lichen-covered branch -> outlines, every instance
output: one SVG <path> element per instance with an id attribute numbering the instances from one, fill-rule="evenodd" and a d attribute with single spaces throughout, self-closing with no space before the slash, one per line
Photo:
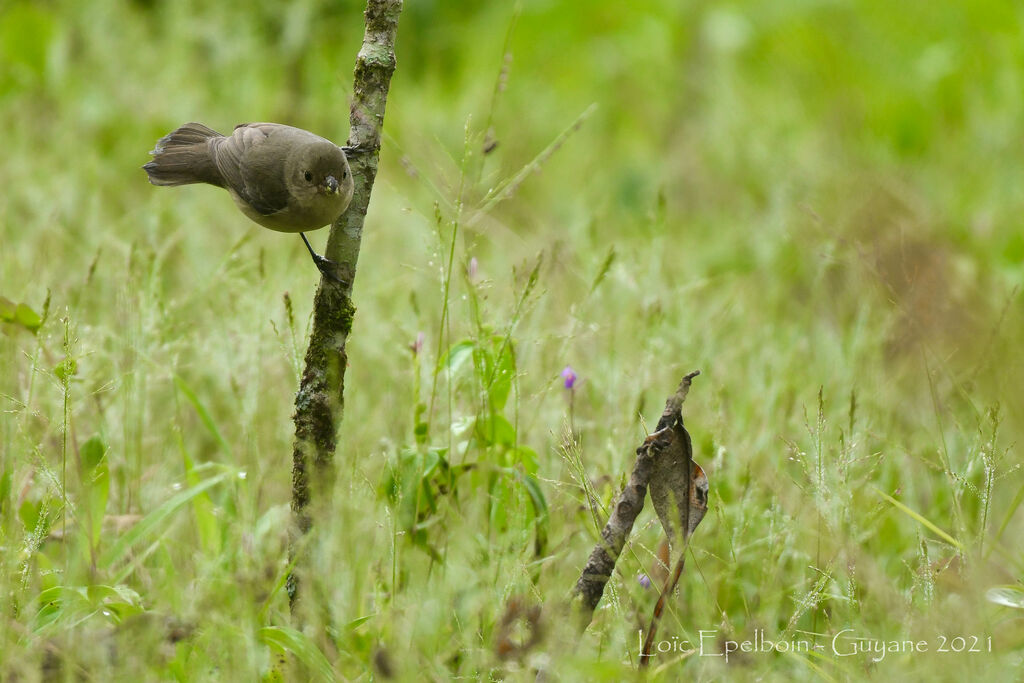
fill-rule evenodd
<path id="1" fill-rule="evenodd" d="M 675 393 L 667 399 L 665 408 L 657 426 L 656 432 L 670 426 L 677 420 L 681 421 L 681 407 L 688 394 L 693 378 L 700 375 L 700 370 L 696 370 L 685 375 L 680 382 Z"/>
<path id="2" fill-rule="evenodd" d="M 591 616 L 601 599 L 606 584 L 612 574 L 616 562 L 642 508 L 653 469 L 653 460 L 650 450 L 642 446 L 637 451 L 637 458 L 630 479 L 615 505 L 607 523 L 601 533 L 601 542 L 595 546 L 575 587 L 574 593 L 581 598 L 582 626 L 589 624 Z"/>
<path id="3" fill-rule="evenodd" d="M 656 431 L 647 437 L 636 452 L 637 456 L 629 482 L 619 498 L 601 534 L 601 542 L 595 546 L 573 592 L 580 599 L 581 625 L 584 629 L 590 621 L 627 539 L 643 506 L 649 487 L 654 506 L 670 539 L 683 529 L 691 533 L 704 515 L 692 506 L 702 504 L 706 510 L 707 490 L 706 477 L 703 482 L 703 499 L 699 490 L 694 492 L 692 477 L 698 468 L 692 461 L 692 450 L 689 436 L 683 427 L 681 408 L 697 371 L 684 376 L 675 393 L 667 401 Z"/>
<path id="4" fill-rule="evenodd" d="M 350 113 L 349 159 L 355 187 L 350 207 L 331 227 L 325 255 L 337 264 L 337 272 L 344 285 L 323 278 L 314 300 L 312 330 L 299 389 L 295 400 L 292 501 L 293 531 L 292 546 L 294 555 L 299 540 L 312 526 L 311 502 L 325 500 L 333 481 L 333 459 L 343 408 L 344 377 L 347 363 L 346 344 L 355 311 L 351 299 L 364 222 L 378 166 L 381 133 L 391 76 L 395 68 L 394 45 L 403 0 L 368 0 L 365 15 L 365 35 L 355 66 L 353 97 Z M 299 560 L 288 584 L 289 597 L 294 602 L 298 586 L 296 572 L 301 572 L 302 564 Z"/>

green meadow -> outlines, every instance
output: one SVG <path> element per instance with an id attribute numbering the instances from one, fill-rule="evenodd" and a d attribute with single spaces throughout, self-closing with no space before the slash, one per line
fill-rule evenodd
<path id="1" fill-rule="evenodd" d="M 276 120 L 344 143 L 364 6 L 358 1 L 0 0 L 0 5 L 0 572 L 0 679 L 14 681 L 553 680 L 1020 680 L 1024 673 L 1024 354 L 1024 8 L 995 0 L 913 3 L 829 0 L 510 2 L 405 0 L 379 163 L 359 258 L 333 497 L 303 545 L 311 564 L 303 621 L 291 618 L 286 590 L 294 404 L 320 278 L 299 239 L 251 224 L 217 187 L 153 188 L 140 168 L 157 139 L 189 120 L 228 133 L 236 123 Z M 638 674 L 640 642 L 657 599 L 657 550 L 664 532 L 647 504 L 585 633 L 568 607 L 574 585 L 647 436 L 683 374 L 700 369 L 682 410 L 711 498 L 658 630 L 658 655 Z M 328 229 L 308 236 L 322 250 Z"/>

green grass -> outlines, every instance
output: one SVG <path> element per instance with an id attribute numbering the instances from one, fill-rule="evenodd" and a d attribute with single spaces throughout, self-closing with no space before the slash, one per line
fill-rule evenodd
<path id="1" fill-rule="evenodd" d="M 1020 679 L 1024 656 L 1024 484 L 1020 464 L 1024 257 L 1021 143 L 1024 117 L 1024 12 L 1011 3 L 753 2 L 721 7 L 692 3 L 523 3 L 516 23 L 507 4 L 409 2 L 402 15 L 381 160 L 360 256 L 334 504 L 308 541 L 314 572 L 306 630 L 290 621 L 285 590 L 293 406 L 318 275 L 297 239 L 256 228 L 216 188 L 152 188 L 140 168 L 157 137 L 194 119 L 223 131 L 242 121 L 280 120 L 344 141 L 352 67 L 363 27 L 360 3 L 49 1 L 0 4 L 0 297 L 0 678 L 73 680 L 380 680 L 389 668 L 399 680 L 532 679 L 539 665 L 555 680 L 622 680 L 634 676 L 638 635 L 657 598 L 636 579 L 651 568 L 661 531 L 647 508 L 588 631 L 580 638 L 563 607 L 642 439 L 683 374 L 701 368 L 684 408 L 696 458 L 711 479 L 710 508 L 659 633 L 668 646 L 688 640 L 720 653 L 726 641 L 809 639 L 826 647 L 818 653 L 661 654 L 650 667 L 654 680 Z M 500 620 L 511 602 L 541 606 L 542 642 L 524 656 L 500 659 Z M 928 653 L 834 656 L 830 638 L 845 629 L 870 640 L 927 641 Z M 977 638 L 978 653 L 935 651 L 958 636 Z M 571 398 L 558 374 L 569 363 L 580 376 Z M 585 112 L 585 120 L 550 155 L 543 152 Z"/>

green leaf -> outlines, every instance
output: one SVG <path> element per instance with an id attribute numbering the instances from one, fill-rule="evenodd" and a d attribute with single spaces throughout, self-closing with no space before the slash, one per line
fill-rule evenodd
<path id="1" fill-rule="evenodd" d="M 194 497 L 191 503 L 201 544 L 205 552 L 212 554 L 220 553 L 221 548 L 221 532 L 214 510 L 214 505 L 208 493 L 205 492 Z M 184 464 L 186 483 L 190 487 L 198 485 L 201 480 L 198 472 L 182 438 L 180 429 L 176 429 L 175 432 L 178 445 Z"/>
<path id="2" fill-rule="evenodd" d="M 428 407 L 425 402 L 418 402 L 414 411 L 414 433 L 415 439 L 418 444 L 425 444 L 429 433 L 429 425 L 424 419 L 424 415 L 427 413 Z"/>
<path id="3" fill-rule="evenodd" d="M 507 527 L 508 513 L 513 501 L 510 488 L 510 482 L 504 471 L 493 471 L 491 475 L 490 483 L 488 490 L 490 497 L 489 503 L 490 507 L 489 514 L 490 525 L 493 530 L 503 531 Z"/>
<path id="4" fill-rule="evenodd" d="M 126 618 L 144 612 L 139 595 L 133 590 L 125 586 L 113 586 L 96 584 L 87 586 L 71 586 L 59 585 L 43 590 L 35 600 L 39 607 L 34 619 L 33 631 L 37 634 L 59 623 L 69 628 L 95 616 L 99 616 L 111 623 L 118 624 Z"/>
<path id="5" fill-rule="evenodd" d="M 33 533 L 38 525 L 41 509 L 41 504 L 30 500 L 25 500 L 21 505 L 18 511 L 18 515 L 25 529 L 29 533 Z"/>
<path id="6" fill-rule="evenodd" d="M 549 515 L 547 503 L 539 482 L 534 476 L 528 474 L 514 469 L 516 479 L 526 491 L 530 499 L 535 521 L 535 553 L 539 556 L 545 553 L 547 544 L 549 525 Z"/>
<path id="7" fill-rule="evenodd" d="M 439 373 L 443 369 L 447 370 L 449 377 L 453 376 L 458 373 L 460 368 L 471 355 L 473 350 L 476 346 L 475 342 L 471 340 L 465 340 L 455 344 L 448 349 L 448 351 L 439 358 L 437 369 Z"/>
<path id="8" fill-rule="evenodd" d="M 530 498 L 536 518 L 547 518 L 548 514 L 548 508 L 544 494 L 536 477 L 517 470 L 513 470 L 517 479 L 527 492 Z"/>
<path id="9" fill-rule="evenodd" d="M 109 494 L 110 477 L 106 459 L 105 458 L 92 469 L 91 474 L 87 474 L 86 478 L 89 512 L 91 523 L 91 535 L 90 539 L 93 549 L 97 546 L 100 540 L 104 516 Z"/>
<path id="10" fill-rule="evenodd" d="M 42 324 L 42 317 L 26 304 L 20 303 L 16 304 L 10 300 L 4 297 L 0 297 L 0 322 L 8 323 L 25 329 L 34 334 L 38 331 Z"/>
<path id="11" fill-rule="evenodd" d="M 222 449 L 226 455 L 231 456 L 233 451 L 220 432 L 209 412 L 193 390 L 190 387 L 179 375 L 175 375 L 174 380 L 177 387 L 183 394 L 196 411 L 201 421 Z"/>
<path id="12" fill-rule="evenodd" d="M 106 602 L 101 609 L 100 612 L 107 620 L 116 625 L 121 623 L 126 619 L 145 612 L 145 609 L 140 605 L 122 602 Z"/>
<path id="13" fill-rule="evenodd" d="M 132 589 L 123 585 L 112 586 L 99 584 L 87 586 L 86 595 L 88 600 L 95 613 L 100 614 L 110 622 L 114 624 L 119 624 L 126 618 L 142 613 L 143 609 L 140 596 Z"/>
<path id="14" fill-rule="evenodd" d="M 1016 586 L 1000 586 L 991 588 L 986 592 L 985 596 L 988 601 L 996 604 L 1017 609 L 1024 609 L 1024 590 Z"/>
<path id="15" fill-rule="evenodd" d="M 198 484 L 178 493 L 153 510 L 122 536 L 100 558 L 100 566 L 108 569 L 122 561 L 132 547 L 156 533 L 162 523 L 174 514 L 195 497 L 235 475 L 235 471 L 225 471 Z"/>
<path id="16" fill-rule="evenodd" d="M 55 366 L 53 370 L 55 375 L 63 382 L 66 382 L 77 373 L 77 361 L 70 357 L 65 357 L 62 361 Z"/>
<path id="17" fill-rule="evenodd" d="M 514 463 L 522 466 L 527 473 L 536 476 L 539 464 L 539 457 L 535 450 L 527 446 L 519 445 L 513 451 Z"/>
<path id="18" fill-rule="evenodd" d="M 30 331 L 34 333 L 38 330 L 42 323 L 42 319 L 40 315 L 24 303 L 19 303 L 16 307 L 14 321 Z"/>
<path id="19" fill-rule="evenodd" d="M 516 434 L 513 425 L 503 416 L 498 413 L 482 417 L 477 423 L 477 438 L 486 445 L 500 445 L 510 448 L 515 444 Z"/>
<path id="20" fill-rule="evenodd" d="M 99 435 L 94 435 L 83 444 L 80 450 L 80 455 L 83 471 L 87 474 L 97 466 L 103 458 L 106 452 L 106 446 Z"/>
<path id="21" fill-rule="evenodd" d="M 424 488 L 422 484 L 422 479 L 424 466 L 422 454 L 415 451 L 407 451 L 400 454 L 394 476 L 394 487 L 399 505 L 398 512 L 399 527 L 407 531 L 414 527 L 424 503 L 429 501 L 422 500 Z"/>
<path id="22" fill-rule="evenodd" d="M 62 618 L 77 617 L 89 611 L 89 604 L 84 588 L 59 585 L 43 590 L 35 600 L 39 607 L 33 621 L 32 630 L 37 634 L 58 621 Z"/>
<path id="23" fill-rule="evenodd" d="M 375 613 L 356 618 L 350 621 L 345 624 L 344 629 L 350 631 L 355 629 L 359 626 L 371 619 L 379 615 Z"/>
<path id="24" fill-rule="evenodd" d="M 422 479 L 426 480 L 430 479 L 439 468 L 446 468 L 447 464 L 444 458 L 445 449 L 429 449 L 423 458 L 424 464 Z"/>
<path id="25" fill-rule="evenodd" d="M 258 637 L 260 642 L 280 652 L 292 654 L 322 680 L 331 681 L 339 680 L 323 652 L 305 635 L 297 630 L 285 627 L 269 626 L 260 629 Z"/>
<path id="26" fill-rule="evenodd" d="M 137 592 L 127 586 L 121 585 L 114 586 L 102 584 L 94 584 L 86 587 L 86 595 L 92 604 L 97 605 L 110 601 L 136 603 L 141 602 L 141 598 Z"/>
<path id="27" fill-rule="evenodd" d="M 510 340 L 507 344 L 504 337 L 494 337 L 497 360 L 493 367 L 489 369 L 489 379 L 488 394 L 492 411 L 497 412 L 503 410 L 507 402 L 515 372 L 514 348 Z"/>
<path id="28" fill-rule="evenodd" d="M 90 522 L 90 544 L 95 548 L 99 541 L 101 532 L 103 519 L 109 494 L 109 470 L 105 457 L 107 449 L 100 436 L 94 435 L 83 444 L 79 452 L 82 471 L 82 480 L 86 493 L 88 505 L 88 518 Z"/>
<path id="29" fill-rule="evenodd" d="M 377 492 L 380 497 L 387 499 L 389 503 L 394 504 L 397 500 L 400 492 L 399 485 L 399 481 L 395 473 L 394 469 L 390 469 L 382 479 Z"/>

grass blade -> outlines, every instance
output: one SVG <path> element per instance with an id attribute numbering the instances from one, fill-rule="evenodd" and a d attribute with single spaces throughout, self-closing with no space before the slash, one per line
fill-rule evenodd
<path id="1" fill-rule="evenodd" d="M 197 496 L 209 489 L 223 482 L 235 474 L 234 471 L 225 471 L 179 493 L 169 499 L 148 514 L 126 533 L 122 536 L 101 556 L 100 567 L 109 568 L 121 561 L 130 549 L 138 543 L 156 532 L 162 523 Z"/>
<path id="2" fill-rule="evenodd" d="M 332 681 L 339 680 L 330 663 L 320 649 L 306 636 L 297 630 L 285 627 L 270 626 L 259 629 L 259 641 L 268 646 L 293 655 L 323 680 Z"/>
<path id="3" fill-rule="evenodd" d="M 926 518 L 899 501 L 876 488 L 872 487 L 877 493 L 888 501 L 894 506 L 912 518 L 961 551 L 965 550 L 960 542 Z"/>
<path id="4" fill-rule="evenodd" d="M 220 432 L 209 412 L 189 385 L 179 375 L 174 375 L 174 381 L 176 386 L 183 394 L 196 411 L 201 421 L 220 446 L 226 455 L 232 456 L 232 449 Z"/>

